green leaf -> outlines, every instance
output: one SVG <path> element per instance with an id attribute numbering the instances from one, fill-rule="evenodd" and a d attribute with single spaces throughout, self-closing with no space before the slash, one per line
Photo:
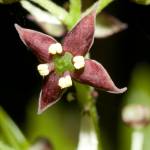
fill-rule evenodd
<path id="1" fill-rule="evenodd" d="M 150 0 L 133 0 L 135 3 L 145 5 L 150 5 Z"/>
<path id="2" fill-rule="evenodd" d="M 1 136 L 5 138 L 6 142 L 8 142 L 11 146 L 17 150 L 26 150 L 28 148 L 29 144 L 25 138 L 24 136 L 16 125 L 6 113 L 0 106 L 0 126 Z"/>
<path id="3" fill-rule="evenodd" d="M 53 15 L 55 16 L 64 23 L 67 24 L 68 20 L 67 21 L 68 13 L 65 9 L 64 9 L 56 4 L 50 0 L 30 0 L 33 2 L 37 4 L 42 7 Z"/>
<path id="4" fill-rule="evenodd" d="M 128 89 L 128 91 L 124 99 L 124 103 L 123 106 L 125 106 L 129 104 L 142 104 L 147 106 L 150 107 L 150 66 L 142 65 L 138 67 L 137 67 L 133 73 L 132 76 L 130 85 Z M 121 122 L 119 128 L 119 139 L 118 143 L 119 145 L 119 149 L 124 150 L 132 149 L 131 148 L 131 133 L 134 131 L 131 128 L 126 126 Z M 143 133 L 144 131 L 144 138 L 145 138 L 144 142 L 144 146 L 143 150 L 149 150 L 150 146 L 150 141 L 149 143 L 150 135 L 150 126 L 149 126 L 145 128 L 144 127 Z"/>
<path id="5" fill-rule="evenodd" d="M 0 3 L 5 4 L 9 4 L 20 1 L 21 0 L 0 0 Z"/>

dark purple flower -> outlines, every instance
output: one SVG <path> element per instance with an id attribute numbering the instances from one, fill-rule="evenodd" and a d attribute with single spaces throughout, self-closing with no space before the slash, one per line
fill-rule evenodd
<path id="1" fill-rule="evenodd" d="M 127 88 L 118 89 L 115 85 L 107 72 L 103 66 L 99 63 L 93 60 L 89 59 L 85 59 L 84 57 L 89 51 L 93 42 L 94 36 L 94 29 L 95 23 L 96 11 L 94 10 L 87 15 L 82 18 L 74 27 L 64 38 L 62 45 L 50 36 L 44 34 L 39 32 L 23 28 L 18 25 L 15 25 L 21 39 L 25 45 L 32 49 L 33 52 L 37 57 L 41 63 L 38 67 L 38 69 L 41 75 L 45 76 L 43 86 L 40 95 L 38 112 L 40 113 L 50 106 L 58 101 L 61 97 L 64 91 L 64 88 L 71 86 L 72 82 L 71 78 L 77 81 L 106 91 L 112 93 L 123 93 Z"/>

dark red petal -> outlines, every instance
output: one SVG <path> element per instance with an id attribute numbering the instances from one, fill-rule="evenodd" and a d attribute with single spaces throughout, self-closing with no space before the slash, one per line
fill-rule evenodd
<path id="1" fill-rule="evenodd" d="M 66 51 L 71 53 L 75 56 L 76 55 L 85 55 L 89 50 L 90 49 L 93 42 L 94 37 L 95 23 L 96 10 L 94 11 L 93 11 L 89 14 L 81 19 L 77 24 L 65 37 L 63 43 L 63 47 L 64 51 Z"/>
<path id="2" fill-rule="evenodd" d="M 32 30 L 23 28 L 16 24 L 15 23 L 16 30 L 17 30 L 22 41 L 25 45 L 32 49 L 34 54 L 36 55 L 40 62 L 45 63 L 46 63 L 50 61 L 50 56 L 48 52 L 48 48 L 51 44 L 56 43 L 56 40 L 52 38 L 53 37 L 47 35 L 40 32 L 39 32 Z"/>
<path id="3" fill-rule="evenodd" d="M 63 89 L 62 91 L 58 85 L 58 82 L 59 78 L 54 72 L 52 73 L 44 79 L 43 87 L 42 88 L 39 99 L 38 114 L 42 113 L 44 111 L 49 107 L 57 102 L 61 97 L 63 93 Z"/>
<path id="4" fill-rule="evenodd" d="M 121 89 L 117 88 L 113 82 L 109 75 L 103 66 L 99 63 L 93 60 L 86 60 L 85 62 L 85 66 L 83 70 L 75 71 L 77 72 L 72 73 L 72 78 L 73 78 L 78 81 L 82 83 L 84 83 L 90 85 L 94 87 L 99 88 L 108 92 L 113 93 L 122 93 L 126 91 L 127 89 L 126 87 Z"/>

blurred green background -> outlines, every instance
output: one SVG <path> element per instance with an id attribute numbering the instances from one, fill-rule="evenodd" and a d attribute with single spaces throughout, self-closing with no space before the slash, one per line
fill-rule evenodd
<path id="1" fill-rule="evenodd" d="M 38 137 L 46 137 L 50 139 L 56 150 L 71 150 L 76 147 L 78 135 L 80 118 L 80 109 L 76 101 L 67 102 L 67 92 L 63 97 L 63 99 L 40 116 L 36 115 L 37 109 L 38 94 L 40 90 L 42 79 L 36 69 L 38 62 L 29 50 L 27 50 L 20 40 L 17 33 L 14 28 L 14 23 L 17 23 L 25 27 L 36 29 L 42 31 L 36 24 L 28 20 L 26 16 L 28 12 L 22 8 L 18 2 L 10 5 L 0 5 L 0 47 L 1 57 L 0 62 L 1 66 L 0 81 L 0 104 L 11 117 L 28 139 L 32 142 Z M 91 57 L 97 60 L 103 64 L 110 74 L 117 86 L 121 87 L 128 86 L 128 91 L 122 95 L 117 95 L 109 94 L 99 90 L 99 96 L 97 100 L 97 107 L 100 118 L 99 124 L 102 132 L 104 150 L 128 150 L 130 146 L 130 135 L 132 131 L 121 122 L 121 110 L 123 106 L 129 103 L 140 103 L 150 105 L 150 52 L 149 54 L 150 46 L 150 6 L 139 5 L 130 1 L 124 1 L 116 0 L 107 7 L 104 11 L 116 17 L 122 21 L 128 24 L 128 28 L 125 30 L 109 37 L 108 38 L 96 39 L 91 50 Z M 150 146 L 148 141 L 150 136 L 150 127 L 148 127 L 144 130 L 146 139 L 144 145 L 144 150 L 149 150 Z M 83 8 L 89 6 L 96 1 L 92 0 L 83 1 L 84 3 Z M 64 0 L 55 0 L 56 4 L 67 6 L 66 1 Z M 0 136 L 0 139 L 4 140 L 7 143 L 6 137 Z M 74 88 L 70 88 L 69 92 L 74 92 Z M 3 118 L 0 114 L 0 122 Z M 6 131 L 10 128 L 6 126 Z M 0 125 L 2 129 L 4 125 Z M 61 37 L 56 39 L 61 40 Z M 27 144 L 25 140 L 25 145 Z"/>

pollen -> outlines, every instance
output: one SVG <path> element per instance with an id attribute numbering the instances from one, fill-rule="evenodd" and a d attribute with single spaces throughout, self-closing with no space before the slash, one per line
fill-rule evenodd
<path id="1" fill-rule="evenodd" d="M 37 66 L 37 69 L 39 73 L 41 76 L 45 76 L 49 74 L 49 65 L 47 64 L 41 64 Z"/>
<path id="2" fill-rule="evenodd" d="M 73 59 L 74 66 L 76 69 L 80 69 L 84 67 L 85 65 L 84 57 L 82 56 L 75 56 Z"/>
<path id="3" fill-rule="evenodd" d="M 72 86 L 72 81 L 70 75 L 66 75 L 68 76 L 62 77 L 60 78 L 58 82 L 58 84 L 61 88 L 62 89 Z"/>
<path id="4" fill-rule="evenodd" d="M 48 53 L 55 55 L 56 53 L 61 54 L 63 50 L 62 51 L 62 47 L 60 43 L 54 43 L 56 44 L 51 44 L 48 49 Z"/>

